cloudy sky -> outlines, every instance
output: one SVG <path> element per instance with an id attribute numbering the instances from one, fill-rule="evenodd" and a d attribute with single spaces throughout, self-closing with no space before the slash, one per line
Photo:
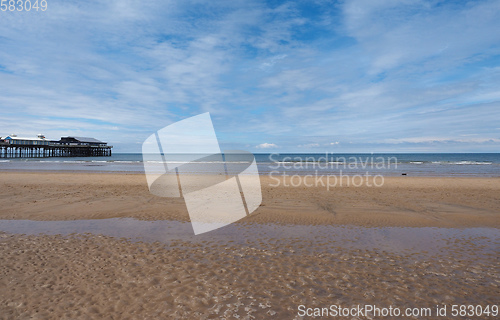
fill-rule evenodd
<path id="1" fill-rule="evenodd" d="M 0 12 L 0 137 L 13 133 L 27 137 L 42 132 L 49 138 L 57 139 L 63 135 L 92 136 L 109 142 L 115 146 L 115 152 L 140 152 L 142 142 L 152 133 L 174 122 L 209 111 L 223 149 L 240 149 L 261 152 L 500 152 L 500 1 L 414 1 L 410 0 L 358 1 L 181 1 L 121 0 L 91 1 L 48 0 L 48 10 L 44 12 Z"/>

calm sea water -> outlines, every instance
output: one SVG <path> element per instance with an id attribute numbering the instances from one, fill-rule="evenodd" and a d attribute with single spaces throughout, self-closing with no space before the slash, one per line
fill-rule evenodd
<path id="1" fill-rule="evenodd" d="M 301 175 L 314 174 L 342 174 L 349 175 L 370 173 L 392 176 L 405 174 L 409 176 L 471 176 L 500 177 L 500 153 L 451 153 L 357 154 L 337 154 L 329 153 L 315 154 L 284 153 L 280 154 L 254 154 L 260 174 L 297 174 Z M 105 172 L 144 173 L 142 154 L 122 153 L 116 153 L 109 157 L 18 158 L 12 159 L 0 158 L 0 171 L 74 171 Z M 203 172 L 211 172 L 220 160 L 206 158 L 200 162 Z M 183 162 L 184 155 L 167 155 L 166 164 Z M 239 161 L 233 158 L 233 164 L 241 163 L 242 168 L 247 165 L 244 158 Z M 164 163 L 157 162 L 159 167 L 163 168 Z M 198 171 L 201 166 L 196 166 Z"/>

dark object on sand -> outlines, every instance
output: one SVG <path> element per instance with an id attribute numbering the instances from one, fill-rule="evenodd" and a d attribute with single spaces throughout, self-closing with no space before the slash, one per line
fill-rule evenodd
<path id="1" fill-rule="evenodd" d="M 406 176 L 408 174 L 406 173 L 402 173 L 403 176 Z"/>

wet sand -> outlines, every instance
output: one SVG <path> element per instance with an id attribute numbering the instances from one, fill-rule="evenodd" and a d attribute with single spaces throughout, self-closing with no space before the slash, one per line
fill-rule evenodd
<path id="1" fill-rule="evenodd" d="M 387 178 L 382 188 L 340 187 L 332 189 L 297 187 L 271 187 L 269 179 L 263 177 L 263 206 L 237 224 L 195 238 L 186 226 L 189 217 L 181 199 L 158 198 L 149 194 L 143 175 L 43 173 L 0 173 L 0 219 L 25 219 L 56 223 L 43 235 L 36 235 L 37 224 L 29 225 L 21 221 L 0 233 L 0 319 L 221 319 L 298 319 L 298 306 L 320 307 L 374 304 L 382 308 L 431 307 L 456 304 L 477 305 L 498 305 L 500 294 L 500 235 L 498 231 L 500 208 L 500 178 Z M 109 218 L 135 218 L 118 220 L 139 233 L 116 232 L 120 223 Z M 165 230 L 164 223 L 176 230 L 176 237 L 154 238 Z M 63 230 L 57 220 L 75 224 L 79 228 Z M 139 237 L 150 229 L 149 237 Z M 85 219 L 96 219 L 86 224 Z M 100 227 L 92 229 L 94 223 Z"/>
<path id="2" fill-rule="evenodd" d="M 135 243 L 122 239 L 99 236 L 82 235 L 65 237 L 59 236 L 24 236 L 3 234 L 0 243 L 0 318 L 5 319 L 89 319 L 292 319 L 297 318 L 299 304 L 309 307 L 350 306 L 372 304 L 386 308 L 428 307 L 433 308 L 437 305 L 470 304 L 483 306 L 497 304 L 500 293 L 498 254 L 476 255 L 473 239 L 450 243 L 449 252 L 431 256 L 417 253 L 395 253 L 379 250 L 349 249 L 323 241 L 324 252 L 318 252 L 319 243 L 297 238 L 284 243 L 273 239 L 256 239 L 244 245 L 206 241 L 201 243 L 176 241 L 167 246 L 159 243 Z"/>

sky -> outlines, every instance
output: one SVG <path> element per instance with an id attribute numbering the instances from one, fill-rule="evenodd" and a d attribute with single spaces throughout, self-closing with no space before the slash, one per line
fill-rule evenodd
<path id="1" fill-rule="evenodd" d="M 96 137 L 114 146 L 114 152 L 140 152 L 143 141 L 154 132 L 172 123 L 209 111 L 222 149 L 239 149 L 254 152 L 500 152 L 500 1 L 419 1 L 415 0 L 293 1 L 183 1 L 119 0 L 95 1 L 47 0 L 47 11 L 0 12 L 0 135 L 34 136 L 40 133 L 53 140 L 67 135 Z"/>

